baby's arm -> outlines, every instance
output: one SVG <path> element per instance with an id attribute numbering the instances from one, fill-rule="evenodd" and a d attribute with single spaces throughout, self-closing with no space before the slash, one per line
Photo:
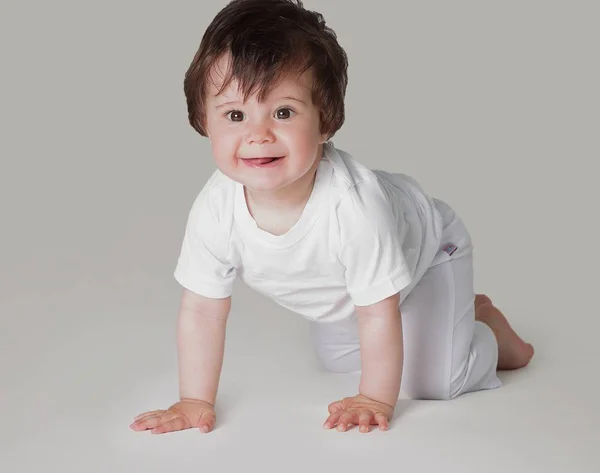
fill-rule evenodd
<path id="1" fill-rule="evenodd" d="M 399 293 L 377 303 L 366 306 L 355 306 L 358 317 L 361 358 L 361 377 L 358 395 L 344 398 L 330 404 L 328 408 L 330 414 L 324 423 L 324 428 L 331 428 L 337 424 L 338 431 L 346 431 L 349 424 L 359 425 L 360 432 L 369 432 L 369 424 L 378 424 L 381 430 L 386 430 L 393 415 L 400 391 L 403 363 L 403 336 L 401 318 L 399 307 Z"/>
<path id="2" fill-rule="evenodd" d="M 394 407 L 399 396 L 403 364 L 403 336 L 398 293 L 370 306 L 356 307 L 358 318 L 362 369 L 359 390 L 361 394 Z"/>
<path id="3" fill-rule="evenodd" d="M 135 417 L 134 422 L 129 427 L 136 431 L 150 430 L 154 433 L 162 433 L 191 428 L 198 428 L 204 432 L 209 432 L 215 427 L 216 417 L 214 408 L 223 361 L 226 326 L 231 304 L 231 298 L 213 299 L 200 296 L 184 288 L 178 319 L 178 333 L 177 337 L 179 368 L 179 382 L 180 400 L 166 410 L 149 411 Z"/>
<path id="4" fill-rule="evenodd" d="M 178 334 L 179 390 L 181 399 L 196 399 L 215 404 L 223 361 L 225 343 L 226 325 L 231 305 L 231 297 L 219 299 L 212 299 L 203 297 L 184 288 L 178 319 Z"/>

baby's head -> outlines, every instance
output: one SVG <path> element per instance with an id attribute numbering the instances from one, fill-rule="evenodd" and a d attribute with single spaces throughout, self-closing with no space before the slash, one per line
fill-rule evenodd
<path id="1" fill-rule="evenodd" d="M 333 31 L 327 27 L 321 15 L 304 9 L 300 0 L 234 0 L 218 13 L 203 36 L 200 46 L 186 74 L 184 85 L 190 123 L 201 135 L 209 137 L 218 167 L 231 178 L 256 190 L 273 190 L 281 188 L 297 180 L 315 165 L 321 145 L 335 134 L 343 124 L 345 116 L 344 100 L 347 84 L 347 58 Z M 259 165 L 246 159 L 284 157 L 270 164 Z"/>

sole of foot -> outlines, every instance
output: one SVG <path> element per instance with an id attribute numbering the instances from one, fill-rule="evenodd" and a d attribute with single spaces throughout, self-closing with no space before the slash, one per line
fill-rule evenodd
<path id="1" fill-rule="evenodd" d="M 501 311 L 490 302 L 485 301 L 481 301 L 476 310 L 476 319 L 484 323 L 490 327 L 495 334 L 498 344 L 499 355 L 498 360 L 498 370 L 514 370 L 524 367 L 529 364 L 534 354 L 534 349 L 532 345 L 523 341 L 510 325 L 508 321 Z"/>

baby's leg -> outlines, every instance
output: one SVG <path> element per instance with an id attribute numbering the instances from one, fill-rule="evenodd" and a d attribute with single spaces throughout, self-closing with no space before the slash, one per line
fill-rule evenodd
<path id="1" fill-rule="evenodd" d="M 312 339 L 317 356 L 320 361 L 327 370 L 340 373 L 347 372 L 360 371 L 361 367 L 358 327 L 356 317 L 352 316 L 347 320 L 327 324 L 312 322 L 310 327 Z M 476 313 L 479 306 L 485 304 L 491 304 L 491 300 L 487 296 L 478 294 L 475 299 L 475 307 Z"/>
<path id="2" fill-rule="evenodd" d="M 405 359 L 401 390 L 412 399 L 452 399 L 464 393 L 500 387 L 501 383 L 496 374 L 498 358 L 498 346 L 494 333 L 489 326 L 475 319 L 475 306 L 488 302 L 474 295 L 473 284 L 472 251 L 466 251 L 460 256 L 437 264 L 428 270 L 403 303 L 401 309 L 403 322 Z"/>
<path id="3" fill-rule="evenodd" d="M 414 399 L 450 399 L 466 392 L 499 387 L 501 383 L 495 374 L 498 360 L 498 347 L 494 333 L 488 325 L 475 320 L 475 305 L 488 304 L 488 299 L 483 297 L 476 298 L 473 290 L 472 267 L 472 253 L 468 249 L 463 256 L 435 265 L 428 270 L 400 307 L 403 326 L 404 358 L 401 392 Z M 356 315 L 346 320 L 330 324 L 312 323 L 311 330 L 317 355 L 326 369 L 335 372 L 357 372 L 361 371 L 360 344 Z"/>
<path id="4" fill-rule="evenodd" d="M 501 383 L 496 374 L 496 369 L 515 369 L 527 365 L 533 354 L 533 348 L 521 340 L 510 326 L 501 312 L 495 307 L 487 296 L 473 293 L 472 252 L 466 251 L 462 256 L 438 264 L 430 268 L 401 305 L 404 337 L 404 361 L 401 391 L 413 399 L 452 399 L 464 393 L 500 387 Z M 317 355 L 326 369 L 335 372 L 361 372 L 360 345 L 357 319 L 353 316 L 346 320 L 330 324 L 312 323 L 311 330 Z"/>
<path id="5" fill-rule="evenodd" d="M 475 306 L 490 304 L 485 296 L 475 297 L 472 281 L 472 253 L 468 251 L 462 256 L 436 265 L 430 268 L 401 305 L 404 338 L 404 359 L 401 391 L 413 399 L 450 399 L 467 392 L 500 387 L 501 383 L 496 374 L 498 359 L 498 346 L 494 333 L 489 326 L 475 319 Z M 312 322 L 311 331 L 317 355 L 326 369 L 335 372 L 361 372 L 360 343 L 356 315 L 343 321 L 327 324 Z"/>
<path id="6" fill-rule="evenodd" d="M 310 327 L 313 342 L 317 357 L 325 368 L 330 371 L 340 373 L 357 372 L 361 370 L 360 346 L 358 327 L 358 322 L 355 314 L 346 320 L 330 323 L 322 323 L 312 322 Z"/>

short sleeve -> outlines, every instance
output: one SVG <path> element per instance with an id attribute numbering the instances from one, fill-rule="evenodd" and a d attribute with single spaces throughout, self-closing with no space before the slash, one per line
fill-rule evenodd
<path id="1" fill-rule="evenodd" d="M 229 248 L 229 234 L 219 224 L 216 218 L 211 203 L 209 188 L 205 187 L 200 193 L 193 204 L 188 217 L 180 253 L 174 274 L 175 279 L 184 287 L 195 293 L 211 298 L 224 298 L 231 295 L 236 274 L 236 270 L 228 260 Z"/>
<path id="2" fill-rule="evenodd" d="M 365 306 L 374 304 L 401 291 L 412 282 L 412 275 L 403 252 L 400 233 L 402 229 L 397 217 L 400 212 L 394 210 L 377 180 L 375 179 L 358 183 L 340 203 L 338 210 L 341 243 L 339 259 L 345 268 L 347 290 L 355 306 Z"/>

